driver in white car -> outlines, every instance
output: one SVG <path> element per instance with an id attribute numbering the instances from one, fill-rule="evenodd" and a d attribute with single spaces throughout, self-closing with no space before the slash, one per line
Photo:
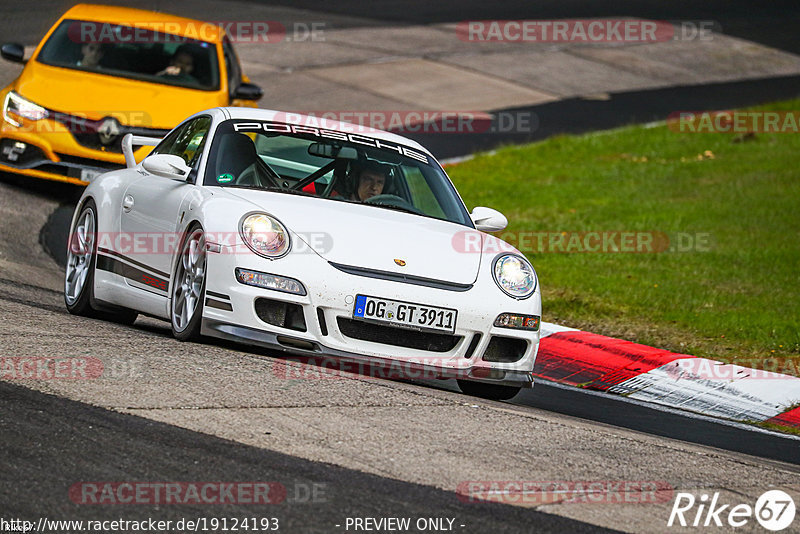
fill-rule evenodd
<path id="1" fill-rule="evenodd" d="M 355 174 L 358 178 L 355 186 L 355 190 L 351 196 L 351 200 L 364 201 L 383 193 L 385 185 L 389 178 L 389 173 L 385 165 L 375 162 L 369 161 L 360 165 L 360 168 L 355 169 Z"/>

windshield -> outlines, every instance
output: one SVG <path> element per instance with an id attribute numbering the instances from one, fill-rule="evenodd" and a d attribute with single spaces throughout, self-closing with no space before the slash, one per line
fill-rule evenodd
<path id="1" fill-rule="evenodd" d="M 379 208 L 397 210 L 472 226 L 467 212 L 450 181 L 438 165 L 424 152 L 410 147 L 364 135 L 268 121 L 227 120 L 217 129 L 210 151 L 205 176 L 205 185 L 262 189 L 291 194 L 311 195 L 337 201 L 361 203 Z"/>
<path id="2" fill-rule="evenodd" d="M 37 57 L 37 61 L 49 65 L 141 80 L 154 83 L 206 90 L 217 90 L 219 86 L 219 70 L 216 47 L 213 43 L 191 39 L 170 34 L 122 25 L 71 20 L 64 20 L 51 35 Z"/>

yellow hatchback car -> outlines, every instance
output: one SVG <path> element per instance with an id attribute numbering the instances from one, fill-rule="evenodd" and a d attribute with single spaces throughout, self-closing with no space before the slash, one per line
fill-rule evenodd
<path id="1" fill-rule="evenodd" d="M 48 32 L 26 62 L 22 45 L 14 43 L 3 44 L 0 53 L 5 60 L 26 64 L 19 77 L 1 91 L 2 117 L 0 128 L 0 170 L 33 177 L 85 185 L 99 174 L 125 166 L 120 140 L 126 133 L 160 138 L 187 116 L 201 110 L 219 106 L 252 106 L 262 95 L 262 90 L 244 76 L 230 40 L 221 27 L 213 24 L 165 14 L 129 8 L 81 4 L 67 11 Z M 140 147 L 136 154 L 137 160 L 146 155 L 153 147 Z"/>

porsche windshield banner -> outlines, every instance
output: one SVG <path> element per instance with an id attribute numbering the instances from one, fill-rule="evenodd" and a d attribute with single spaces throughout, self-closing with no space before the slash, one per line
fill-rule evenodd
<path id="1" fill-rule="evenodd" d="M 270 121 L 238 121 L 233 123 L 233 129 L 237 132 L 263 132 L 273 134 L 292 134 L 308 136 L 314 136 L 326 139 L 342 141 L 375 148 L 394 151 L 399 154 L 427 164 L 429 163 L 428 156 L 422 152 L 408 147 L 376 138 L 354 133 L 338 130 L 331 130 L 320 127 L 290 124 Z M 343 125 L 337 122 L 337 128 Z M 323 118 L 320 123 L 325 123 Z"/>

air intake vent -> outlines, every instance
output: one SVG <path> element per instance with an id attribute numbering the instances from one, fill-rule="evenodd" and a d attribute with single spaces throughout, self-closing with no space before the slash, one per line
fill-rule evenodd
<path id="1" fill-rule="evenodd" d="M 255 311 L 258 317 L 263 321 L 271 325 L 303 332 L 307 330 L 304 316 L 302 306 L 295 304 L 264 298 L 257 298 L 255 301 Z"/>
<path id="2" fill-rule="evenodd" d="M 434 352 L 448 352 L 454 348 L 463 337 L 459 336 L 417 331 L 380 325 L 339 317 L 337 321 L 340 331 L 344 336 L 365 341 Z"/>
<path id="3" fill-rule="evenodd" d="M 499 336 L 492 336 L 488 346 L 483 355 L 482 359 L 487 362 L 508 363 L 512 363 L 520 360 L 524 355 L 528 345 L 527 341 L 523 339 L 503 337 Z"/>
<path id="4" fill-rule="evenodd" d="M 464 357 L 468 359 L 472 357 L 482 337 L 480 333 L 476 333 L 473 337 L 467 350 Z"/>
<path id="5" fill-rule="evenodd" d="M 317 313 L 320 330 L 322 336 L 328 336 L 328 330 L 323 309 L 318 307 L 317 309 Z"/>

